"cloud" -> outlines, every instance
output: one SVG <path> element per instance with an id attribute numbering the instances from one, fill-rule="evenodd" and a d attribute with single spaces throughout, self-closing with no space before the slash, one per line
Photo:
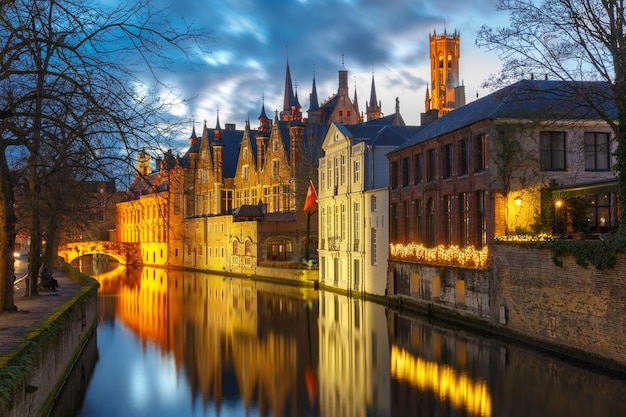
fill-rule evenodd
<path id="1" fill-rule="evenodd" d="M 402 115 L 407 123 L 419 125 L 419 114 L 424 111 L 425 90 L 430 78 L 429 68 L 428 37 L 434 30 L 438 32 L 459 30 L 461 34 L 461 76 L 465 83 L 468 102 L 481 92 L 479 85 L 490 74 L 500 69 L 496 57 L 474 46 L 476 34 L 481 25 L 490 24 L 500 18 L 495 12 L 495 0 L 472 2 L 457 0 L 444 0 L 437 3 L 411 0 L 271 0 L 267 1 L 245 0 L 176 0 L 159 0 L 171 7 L 171 19 L 190 21 L 212 33 L 216 42 L 205 46 L 211 53 L 196 57 L 195 66 L 177 66 L 165 77 L 185 102 L 187 116 L 176 115 L 198 121 L 206 119 L 209 126 L 214 126 L 218 109 L 221 124 L 235 122 L 240 129 L 249 117 L 254 128 L 263 101 L 269 116 L 276 109 L 281 110 L 284 91 L 285 67 L 287 59 L 303 110 L 308 109 L 312 81 L 315 74 L 320 102 L 337 91 L 338 71 L 344 65 L 349 70 L 350 94 L 352 98 L 356 85 L 360 109 L 365 110 L 365 100 L 369 100 L 372 72 L 375 78 L 376 91 L 385 115 L 395 111 L 395 98 L 399 97 Z"/>

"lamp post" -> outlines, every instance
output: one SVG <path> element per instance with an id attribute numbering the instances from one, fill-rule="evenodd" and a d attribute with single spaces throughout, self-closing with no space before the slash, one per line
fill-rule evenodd
<path id="1" fill-rule="evenodd" d="M 563 203 L 564 202 L 560 199 L 557 199 L 555 202 L 556 209 L 555 212 L 555 231 L 558 235 L 559 232 L 558 223 L 559 214 L 559 211 Z"/>

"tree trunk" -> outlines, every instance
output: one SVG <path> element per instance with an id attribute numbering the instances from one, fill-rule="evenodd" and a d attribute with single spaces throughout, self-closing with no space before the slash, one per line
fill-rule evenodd
<path id="1" fill-rule="evenodd" d="M 47 228 L 46 229 L 46 245 L 43 257 L 43 265 L 49 269 L 54 268 L 58 263 L 59 230 L 59 225 L 57 221 L 57 217 L 55 216 L 49 219 Z"/>
<path id="2" fill-rule="evenodd" d="M 38 295 L 38 291 L 37 287 L 38 281 L 38 275 L 42 262 L 41 256 L 42 252 L 42 240 L 39 201 L 40 196 L 39 187 L 37 183 L 37 161 L 38 155 L 32 148 L 29 163 L 29 191 L 32 215 L 30 230 L 31 234 L 31 242 L 28 260 L 29 264 L 28 269 L 29 273 L 25 296 L 30 297 Z"/>
<path id="3" fill-rule="evenodd" d="M 16 226 L 16 217 L 14 211 L 14 201 L 13 186 L 10 171 L 6 160 L 5 147 L 0 150 L 0 257 L 0 311 L 11 311 L 15 310 L 14 299 L 14 259 L 13 254 L 15 246 Z"/>

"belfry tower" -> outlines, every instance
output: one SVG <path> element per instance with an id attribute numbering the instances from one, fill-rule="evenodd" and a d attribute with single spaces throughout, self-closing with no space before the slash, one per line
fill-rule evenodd
<path id="1" fill-rule="evenodd" d="M 439 117 L 465 104 L 465 95 L 464 86 L 460 84 L 459 70 L 460 48 L 460 34 L 455 30 L 454 34 L 449 34 L 444 30 L 443 35 L 437 35 L 435 30 L 430 37 L 431 73 L 430 108 L 428 101 L 428 89 L 427 94 L 426 112 L 432 109 L 438 110 Z"/>

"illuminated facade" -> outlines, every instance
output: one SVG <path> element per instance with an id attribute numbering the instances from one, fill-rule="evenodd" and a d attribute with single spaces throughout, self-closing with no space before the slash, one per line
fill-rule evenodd
<path id="1" fill-rule="evenodd" d="M 321 154 L 321 144 L 332 122 L 352 124 L 363 122 L 356 103 L 349 99 L 348 72 L 343 66 L 339 71 L 339 86 L 336 94 L 319 105 L 314 79 L 307 119 L 303 117 L 298 98 L 292 87 L 290 69 L 287 63 L 283 109 L 271 118 L 266 115 L 264 103 L 258 118 L 258 128 L 253 129 L 247 121 L 243 131 L 230 124 L 222 128 L 218 117 L 215 129 L 208 128 L 205 122 L 199 136 L 193 128 L 189 149 L 183 157 L 165 156 L 163 166 L 157 161 L 157 172 L 151 172 L 150 158 L 145 151 L 139 155 L 137 169 L 138 175 L 128 194 L 127 201 L 118 206 L 117 239 L 126 242 L 140 242 L 146 245 L 144 263 L 169 265 L 253 274 L 258 266 L 276 266 L 286 262 L 299 262 L 304 258 L 317 258 L 317 210 L 310 221 L 310 253 L 305 257 L 307 214 L 302 210 L 309 180 L 316 182 L 318 161 Z M 164 177 L 176 175 L 176 184 Z"/>
<path id="2" fill-rule="evenodd" d="M 403 126 L 387 126 L 368 124 L 351 126 L 335 123 L 330 128 L 322 146 L 324 154 L 319 163 L 319 178 L 318 207 L 320 218 L 319 234 L 321 239 L 319 248 L 320 262 L 320 283 L 348 291 L 381 295 L 385 295 L 388 248 L 388 162 L 386 154 L 405 141 L 407 137 L 415 133 L 420 128 Z"/>
<path id="3" fill-rule="evenodd" d="M 169 151 L 165 154 L 163 159 L 157 161 L 158 171 L 153 172 L 150 166 L 150 159 L 146 152 L 140 152 L 137 163 L 135 181 L 127 193 L 125 199 L 116 205 L 116 221 L 115 240 L 119 242 L 132 242 L 141 244 L 142 262 L 148 264 L 180 266 L 183 262 L 182 251 L 183 238 L 181 232 L 181 228 L 183 217 L 183 172 L 180 160 Z"/>

